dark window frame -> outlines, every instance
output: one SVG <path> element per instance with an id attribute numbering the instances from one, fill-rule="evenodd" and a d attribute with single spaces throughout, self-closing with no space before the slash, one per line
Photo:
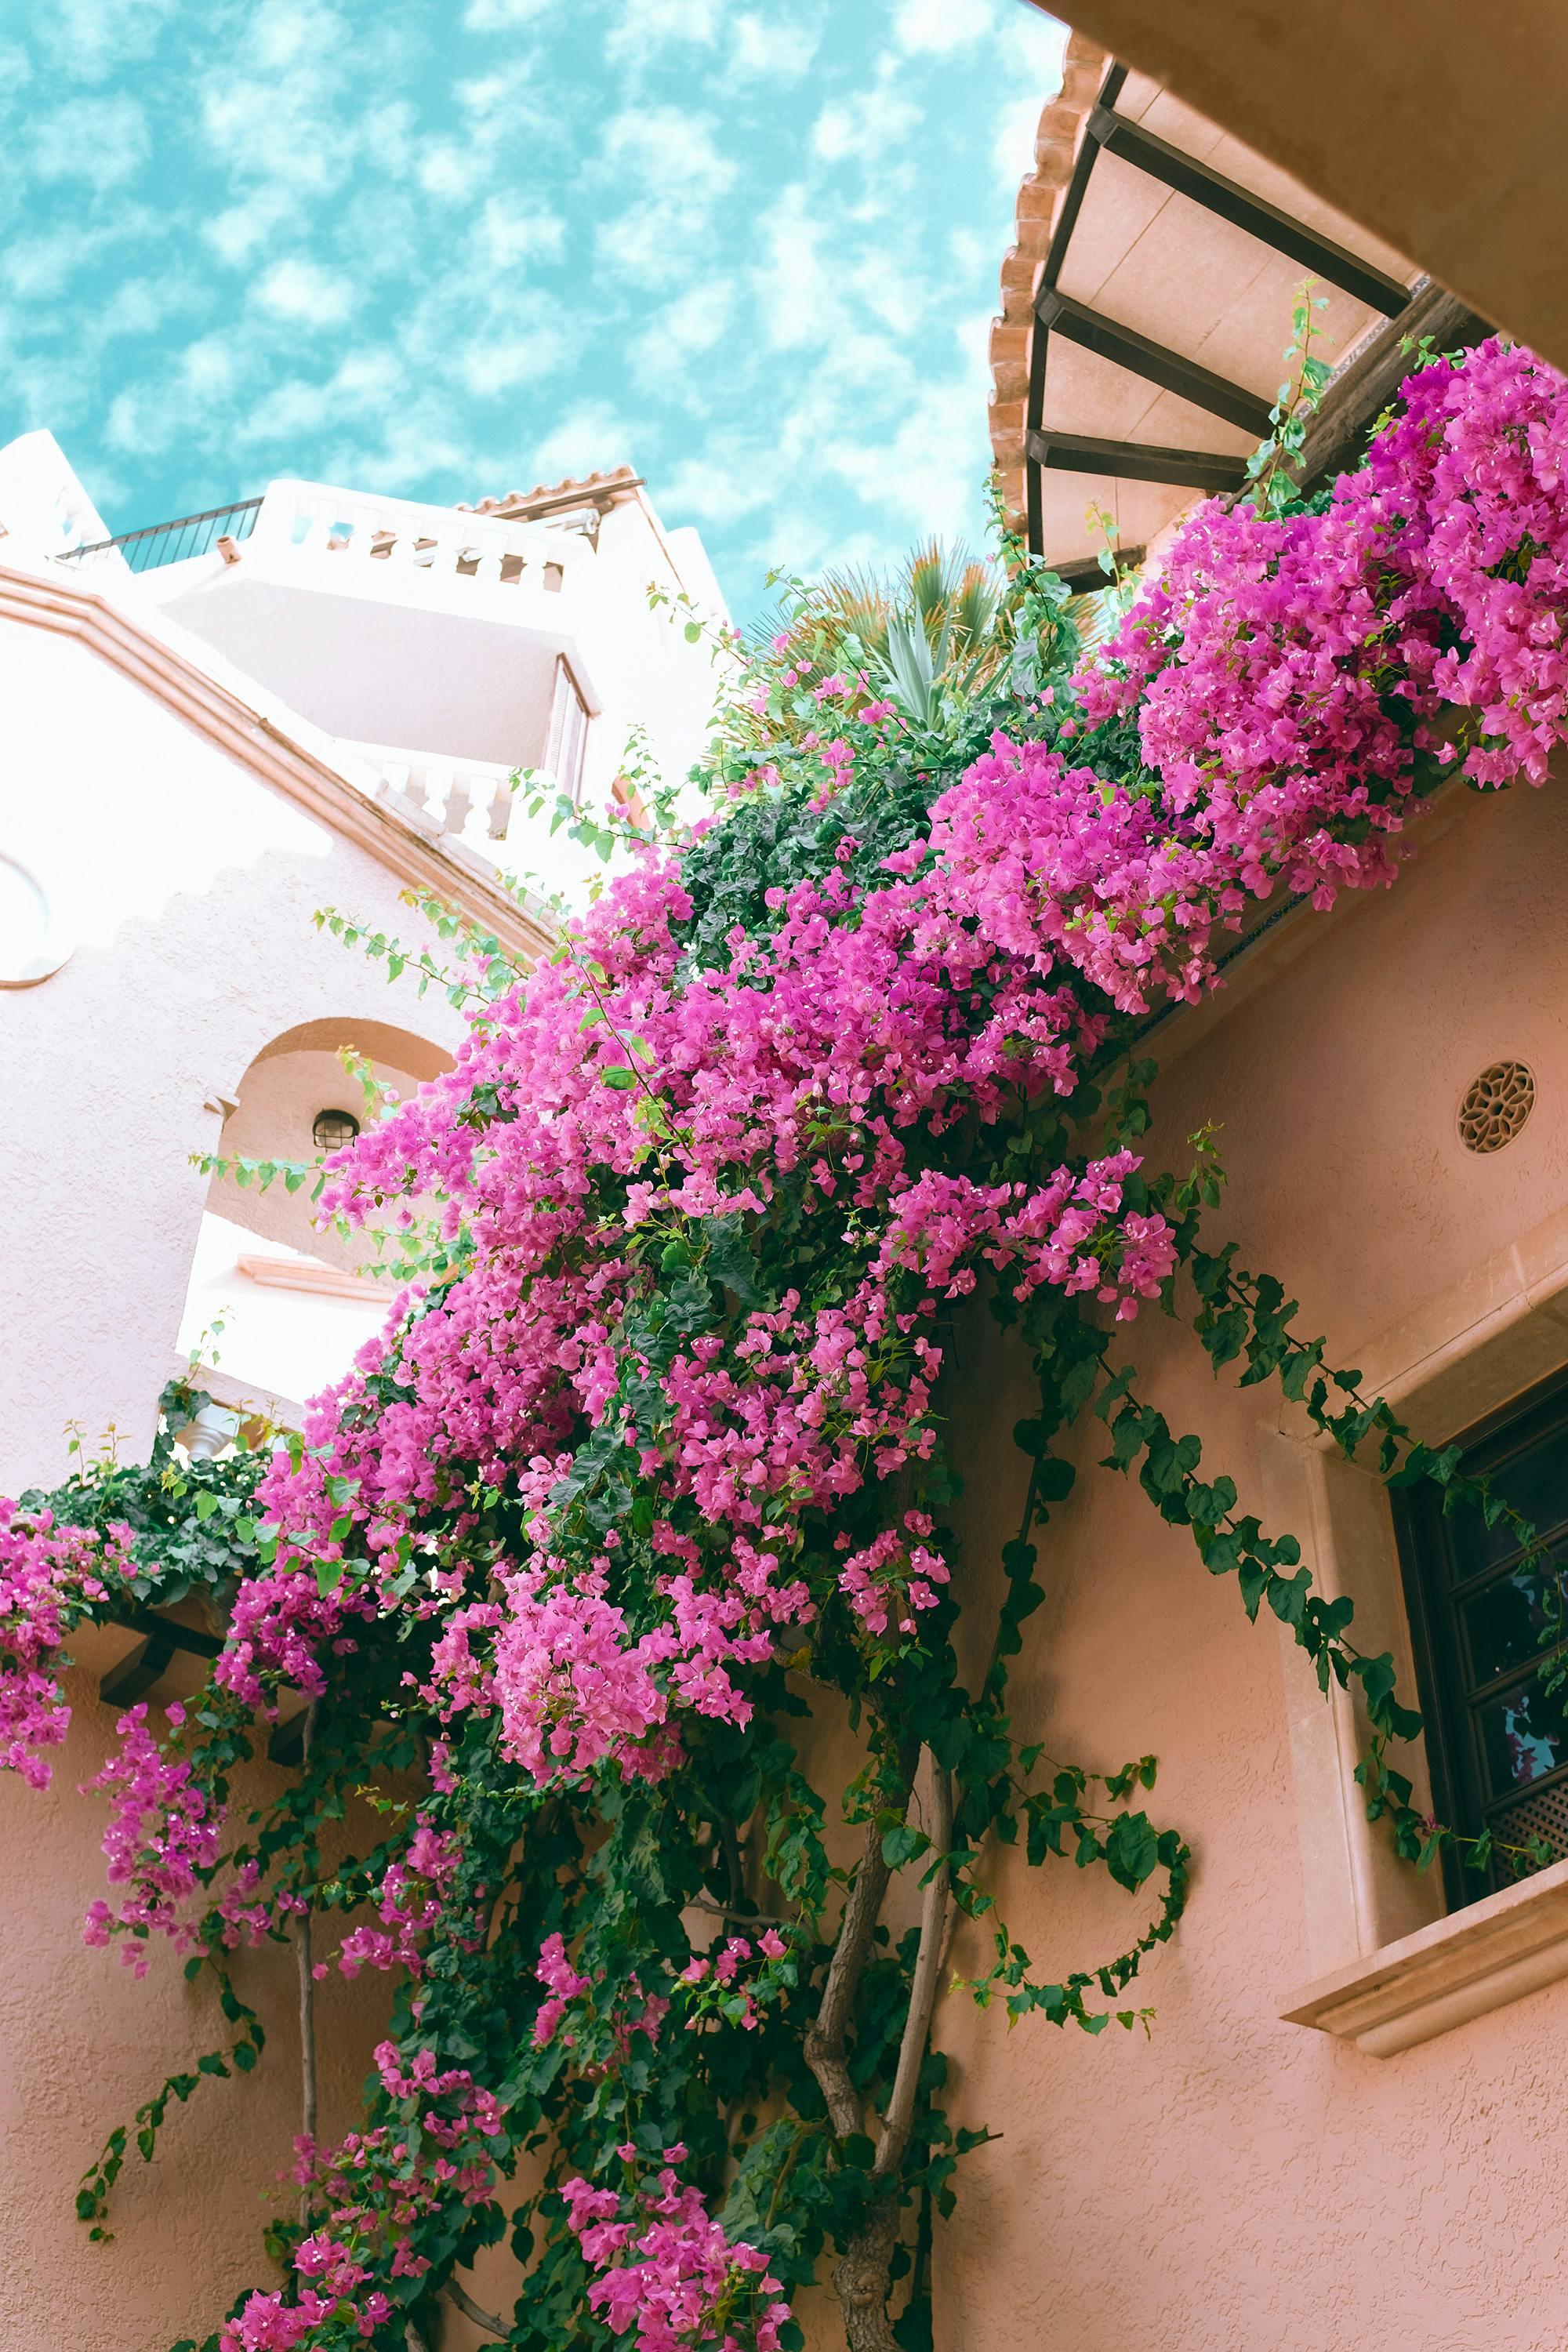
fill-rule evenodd
<path id="1" fill-rule="evenodd" d="M 1483 1708 L 1531 1679 L 1522 1657 L 1485 1674 L 1476 1670 L 1473 1603 L 1506 1586 L 1521 1556 L 1516 1548 L 1479 1565 L 1463 1558 L 1463 1533 L 1444 1511 L 1442 1491 L 1430 1480 L 1393 1493 L 1394 1516 L 1436 1818 L 1470 1837 L 1489 1824 L 1506 1838 L 1508 1816 L 1524 1803 L 1559 1790 L 1568 1808 L 1568 1758 L 1529 1781 L 1500 1789 L 1488 1765 L 1481 1721 Z M 1537 1525 L 1539 1536 L 1555 1542 L 1562 1575 L 1568 1539 L 1568 1369 L 1554 1373 L 1466 1431 L 1458 1440 L 1465 1472 L 1493 1474 L 1506 1496 L 1510 1464 L 1521 1469 L 1544 1456 L 1560 1474 L 1561 1505 Z M 1476 1873 L 1449 1850 L 1442 1860 L 1449 1911 L 1460 1910 L 1514 1880 L 1506 1865 Z"/>

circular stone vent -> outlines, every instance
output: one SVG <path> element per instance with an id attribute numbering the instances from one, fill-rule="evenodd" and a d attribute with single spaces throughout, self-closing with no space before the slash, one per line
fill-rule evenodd
<path id="1" fill-rule="evenodd" d="M 1473 1152 L 1486 1154 L 1500 1150 L 1518 1135 L 1531 1114 L 1535 1099 L 1535 1082 L 1530 1067 L 1521 1060 L 1510 1059 L 1497 1062 L 1483 1070 L 1467 1088 L 1458 1108 L 1458 1129 L 1465 1147 Z"/>

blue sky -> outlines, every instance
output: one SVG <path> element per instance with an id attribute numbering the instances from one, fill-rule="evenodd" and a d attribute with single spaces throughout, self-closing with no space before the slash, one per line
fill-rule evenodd
<path id="1" fill-rule="evenodd" d="M 250 494 L 281 473 L 454 501 L 630 459 L 669 522 L 699 524 L 736 609 L 755 610 L 767 566 L 895 559 L 922 530 L 976 533 L 986 449 L 984 335 L 1037 108 L 1057 79 L 1061 34 L 1021 0 L 0 0 L 0 442 L 36 424 L 51 426 L 113 529 L 128 529 Z"/>

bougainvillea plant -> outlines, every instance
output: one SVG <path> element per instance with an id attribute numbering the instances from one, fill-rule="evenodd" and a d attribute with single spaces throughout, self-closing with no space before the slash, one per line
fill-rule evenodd
<path id="1" fill-rule="evenodd" d="M 1415 1731 L 1387 1658 L 1355 1646 L 1350 1601 L 1316 1595 L 1290 1536 L 1267 1532 L 1136 1389 L 1127 1327 L 1163 1306 L 1245 1381 L 1273 1380 L 1347 1451 L 1500 1511 L 1297 1332 L 1284 1288 L 1199 1233 L 1222 1194 L 1205 1141 L 1152 1165 L 1141 1024 L 1215 987 L 1221 954 L 1263 902 L 1390 884 L 1408 823 L 1442 782 L 1539 783 L 1568 726 L 1568 391 L 1529 354 L 1495 342 L 1414 373 L 1360 469 L 1309 507 L 1280 494 L 1202 508 L 1101 651 L 1079 663 L 1065 593 L 1011 541 L 984 662 L 932 602 L 877 619 L 797 595 L 773 636 L 737 660 L 694 831 L 649 846 L 525 977 L 475 942 L 470 1030 L 454 1071 L 366 1131 L 331 1171 L 324 1208 L 358 1225 L 446 1205 L 426 1274 L 286 1449 L 203 1470 L 191 1507 L 224 1532 L 224 1650 L 195 1706 L 128 1715 L 109 1766 L 110 1889 L 88 1927 L 142 1966 L 162 1940 L 216 1981 L 237 2037 L 197 2072 L 255 2064 L 260 2029 L 236 1991 L 247 1947 L 291 1942 L 305 1972 L 384 1970 L 393 2011 L 355 2129 L 321 2142 L 310 2104 L 271 2283 L 242 2293 L 208 2352 L 434 2346 L 446 2303 L 516 2351 L 789 2352 L 802 2284 L 830 2279 L 853 2352 L 929 2345 L 931 2235 L 968 2144 L 945 2118 L 934 2002 L 964 1996 L 1090 2032 L 1138 2019 L 1127 1989 L 1184 1907 L 1187 1849 L 1142 1809 L 1153 1759 L 1049 1764 L 1008 1717 L 1008 1667 L 1039 1598 L 1037 1536 L 1075 1476 L 1058 1443 L 1082 1420 L 1215 1573 L 1290 1627 L 1324 1685 L 1357 1686 L 1370 1723 L 1366 1800 L 1413 1862 L 1449 1834 L 1416 1812 L 1389 1747 Z M 37 1779 L 65 1728 L 57 1654 L 73 1622 L 157 1599 L 163 1556 L 137 1516 L 91 1480 L 0 1510 L 5 1759 Z M 957 1542 L 942 1400 L 948 1324 L 984 1303 L 1022 1337 L 1039 1378 L 1026 1498 L 977 1678 L 961 1680 L 952 1636 L 988 1583 Z M 995 1915 L 986 1873 L 997 1842 L 1105 1869 L 1142 1902 L 1121 1955 L 1047 1983 Z M 303 1697 L 305 1759 L 269 1809 L 231 1818 L 226 1778 Z M 995 1927 L 989 1968 L 955 1988 L 944 1955 L 955 1906 Z M 385 1792 L 379 1843 L 347 1857 L 325 1838 L 367 1780 Z M 487 2313 L 465 2279 L 478 2252 L 509 2235 L 515 2301 Z M 80 2193 L 95 2229 L 127 2144 L 119 2133 Z M 138 2120 L 142 2153 L 195 2074 L 165 2085 Z M 897 1873 L 910 1874 L 900 1933 L 882 1916 Z"/>

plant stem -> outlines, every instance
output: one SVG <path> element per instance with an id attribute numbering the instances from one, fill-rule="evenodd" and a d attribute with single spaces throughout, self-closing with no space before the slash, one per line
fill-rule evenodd
<path id="1" fill-rule="evenodd" d="M 928 1751 L 932 1777 L 931 1847 L 938 1860 L 924 1891 L 921 1934 L 893 2091 L 886 2112 L 874 2166 L 875 2175 L 884 2178 L 897 2172 L 909 2136 L 937 1990 L 948 1911 L 950 1885 L 948 1852 L 952 1841 L 952 1793 L 951 1774 Z"/>
<path id="2" fill-rule="evenodd" d="M 301 2133 L 314 2146 L 318 2126 L 318 2080 L 314 2022 L 314 1981 L 312 1959 L 311 1911 L 308 1898 L 306 1907 L 297 1917 L 295 1939 L 298 1972 L 301 2076 Z M 302 1731 L 301 1769 L 308 1768 L 316 1725 L 319 1702 L 312 1700 L 306 1708 Z M 309 2220 L 310 2189 L 302 2187 L 300 2199 L 300 2220 L 302 2227 Z"/>
<path id="3" fill-rule="evenodd" d="M 818 2015 L 805 2035 L 804 2053 L 823 2094 L 832 2128 L 840 2138 L 860 2131 L 863 2109 L 847 2062 L 846 2032 L 891 1873 L 883 1854 L 882 1833 L 874 1814 L 868 1823 L 860 1861 L 847 1896 Z M 861 2230 L 847 2242 L 833 2273 L 850 2352 L 899 2352 L 887 2310 L 899 2211 L 891 2177 L 884 2175 L 884 2186 Z M 899 1782 L 908 1801 L 917 1751 L 906 1744 L 899 1756 Z"/>
<path id="4" fill-rule="evenodd" d="M 502 2321 L 480 2307 L 453 2278 L 446 2282 L 443 2291 L 459 2312 L 483 2331 L 503 2341 L 510 2332 Z"/>

